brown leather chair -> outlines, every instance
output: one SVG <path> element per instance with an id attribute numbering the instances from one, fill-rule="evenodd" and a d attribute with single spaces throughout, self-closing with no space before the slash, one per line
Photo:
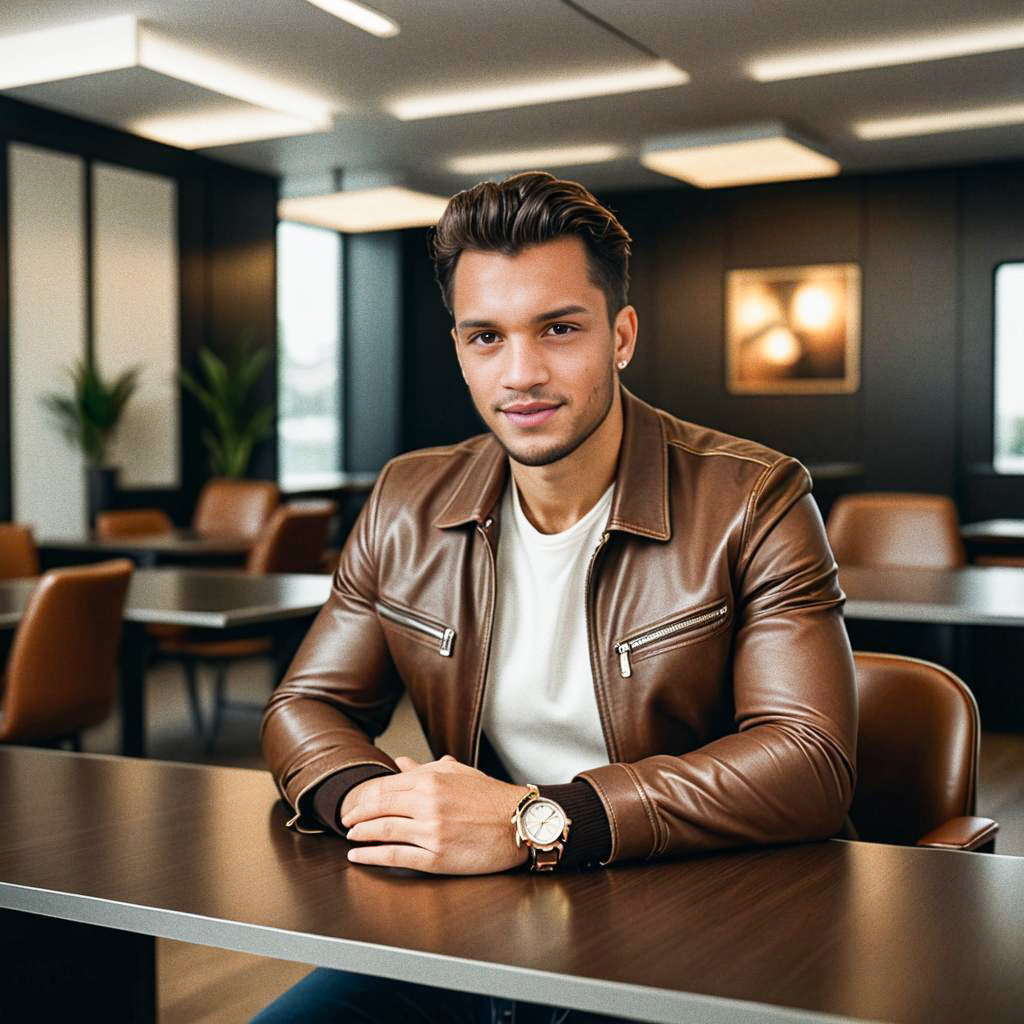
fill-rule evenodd
<path id="1" fill-rule="evenodd" d="M 319 573 L 327 540 L 336 511 L 336 502 L 325 500 L 287 504 L 279 507 L 250 551 L 245 570 L 254 574 L 277 573 Z M 273 652 L 269 635 L 220 640 L 197 639 L 193 632 L 185 631 L 178 635 L 160 639 L 158 650 L 159 655 L 180 659 L 183 663 L 190 692 L 197 692 L 197 674 L 199 663 L 210 663 L 215 669 L 215 686 L 213 714 L 206 749 L 212 749 L 218 735 L 224 709 L 228 707 L 250 708 L 249 704 L 228 701 L 225 696 L 227 673 L 231 661 L 268 656 Z"/>
<path id="2" fill-rule="evenodd" d="M 936 568 L 955 568 L 965 564 L 965 555 L 959 531 L 959 522 L 955 505 L 948 497 L 940 495 L 901 493 L 863 493 L 842 496 L 834 503 L 828 519 L 827 534 L 839 567 L 848 566 Z"/>
<path id="3" fill-rule="evenodd" d="M 38 576 L 40 569 L 38 555 L 30 527 L 12 523 L 0 523 L 0 579 L 11 579 Z"/>
<path id="4" fill-rule="evenodd" d="M 174 528 L 173 522 L 165 512 L 156 508 L 142 508 L 138 509 L 105 511 L 97 514 L 95 524 L 96 536 L 102 539 L 148 536 L 170 533 Z"/>
<path id="5" fill-rule="evenodd" d="M 110 712 L 116 699 L 118 652 L 122 630 L 123 606 L 134 563 L 120 559 L 86 566 L 51 570 L 43 575 L 33 593 L 16 632 L 6 668 L 0 711 L 0 742 L 38 742 L 71 740 L 75 749 L 80 749 L 80 731 L 102 721 Z"/>
<path id="6" fill-rule="evenodd" d="M 857 780 L 850 817 L 859 840 L 975 851 L 993 849 L 998 826 L 994 820 L 975 816 L 980 730 L 978 708 L 972 693 L 958 677 L 939 665 L 911 658 L 887 654 L 855 652 L 859 708 Z"/>
<path id="7" fill-rule="evenodd" d="M 280 499 L 279 490 L 273 482 L 264 480 L 213 478 L 206 483 L 199 497 L 193 520 L 193 527 L 199 535 L 240 537 L 246 539 L 256 539 L 267 524 Z"/>

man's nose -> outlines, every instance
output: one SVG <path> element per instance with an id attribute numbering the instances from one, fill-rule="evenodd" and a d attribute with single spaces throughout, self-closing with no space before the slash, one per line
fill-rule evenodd
<path id="1" fill-rule="evenodd" d="M 509 390 L 523 393 L 528 392 L 533 388 L 548 383 L 549 377 L 544 354 L 538 346 L 525 339 L 509 338 L 506 343 L 504 355 L 505 355 L 501 382 L 503 387 Z"/>

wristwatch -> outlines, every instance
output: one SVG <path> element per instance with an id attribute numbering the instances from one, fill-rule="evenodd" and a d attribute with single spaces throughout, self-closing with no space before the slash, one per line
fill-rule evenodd
<path id="1" fill-rule="evenodd" d="M 561 859 L 572 822 L 557 802 L 541 796 L 536 785 L 528 784 L 528 791 L 519 802 L 511 819 L 515 832 L 515 838 L 517 849 L 525 844 L 530 849 L 531 869 L 535 871 L 553 871 Z"/>

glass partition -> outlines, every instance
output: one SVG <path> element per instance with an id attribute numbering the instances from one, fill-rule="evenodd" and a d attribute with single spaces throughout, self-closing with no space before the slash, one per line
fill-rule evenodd
<path id="1" fill-rule="evenodd" d="M 278 385 L 278 441 L 279 477 L 282 485 L 299 484 L 310 477 L 337 472 L 341 467 L 341 237 L 337 232 L 290 222 L 280 222 L 277 233 L 279 346 Z"/>
<path id="2" fill-rule="evenodd" d="M 994 469 L 1000 473 L 1024 473 L 1024 262 L 1000 264 L 995 275 L 994 428 Z"/>

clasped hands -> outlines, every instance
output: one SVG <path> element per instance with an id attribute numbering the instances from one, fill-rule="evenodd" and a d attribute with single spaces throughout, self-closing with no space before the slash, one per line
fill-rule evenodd
<path id="1" fill-rule="evenodd" d="M 526 862 L 529 850 L 515 845 L 511 816 L 527 789 L 498 780 L 445 754 L 439 761 L 421 764 L 408 757 L 395 758 L 401 773 L 371 779 L 354 787 L 345 795 L 340 812 L 342 825 L 349 829 L 347 838 L 358 843 L 383 843 L 379 846 L 357 846 L 349 850 L 348 860 L 360 864 L 410 868 L 426 872 L 462 875 L 502 872 Z"/>

